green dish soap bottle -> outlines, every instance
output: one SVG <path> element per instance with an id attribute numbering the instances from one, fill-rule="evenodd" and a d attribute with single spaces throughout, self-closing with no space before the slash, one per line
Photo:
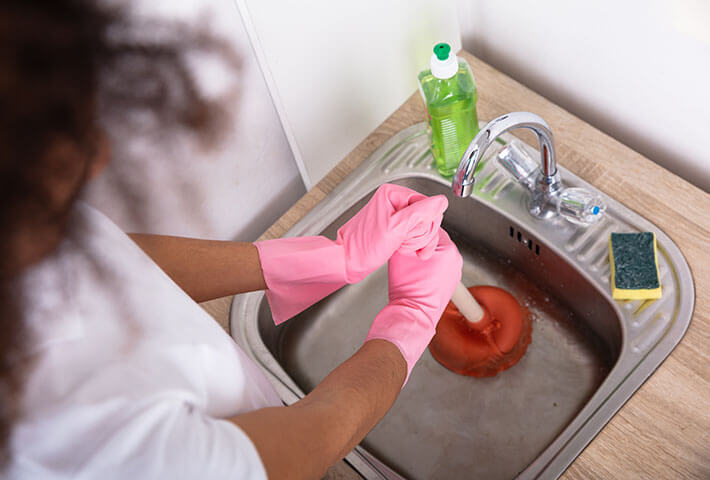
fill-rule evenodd
<path id="1" fill-rule="evenodd" d="M 458 59 L 447 43 L 439 43 L 434 47 L 430 62 L 430 68 L 423 71 L 418 75 L 420 90 L 426 105 L 429 119 L 431 146 L 437 170 L 444 177 L 449 178 L 453 176 L 467 147 L 479 130 L 476 107 L 477 91 L 471 69 L 465 60 Z"/>

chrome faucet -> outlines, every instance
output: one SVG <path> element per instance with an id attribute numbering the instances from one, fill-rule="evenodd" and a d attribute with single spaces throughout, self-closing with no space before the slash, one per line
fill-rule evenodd
<path id="1" fill-rule="evenodd" d="M 527 112 L 513 112 L 498 117 L 486 124 L 472 140 L 464 154 L 452 181 L 452 188 L 455 194 L 460 197 L 468 197 L 472 193 L 475 180 L 474 176 L 479 162 L 488 148 L 499 136 L 508 131 L 520 128 L 526 128 L 532 130 L 538 138 L 540 155 L 540 167 L 534 182 L 529 185 L 532 192 L 529 208 L 530 213 L 537 218 L 551 218 L 558 215 L 558 202 L 557 197 L 562 189 L 562 185 L 556 163 L 552 132 L 548 124 L 540 116 Z"/>

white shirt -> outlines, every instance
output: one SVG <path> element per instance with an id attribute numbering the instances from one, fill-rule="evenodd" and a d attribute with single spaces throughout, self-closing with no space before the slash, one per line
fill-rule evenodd
<path id="1" fill-rule="evenodd" d="M 69 235 L 54 253 L 26 273 L 23 284 L 25 320 L 30 328 L 29 352 L 37 359 L 30 369 L 24 392 L 24 414 L 15 426 L 11 437 L 12 461 L 6 473 L 12 479 L 184 479 L 261 479 L 267 477 L 256 449 L 244 432 L 225 418 L 268 406 L 282 405 L 275 391 L 253 362 L 217 324 L 111 221 L 87 205 L 77 206 Z"/>

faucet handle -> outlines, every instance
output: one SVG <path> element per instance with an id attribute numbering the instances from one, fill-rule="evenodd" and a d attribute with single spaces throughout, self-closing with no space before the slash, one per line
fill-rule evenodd
<path id="1" fill-rule="evenodd" d="M 574 224 L 586 226 L 593 224 L 599 221 L 605 212 L 606 206 L 602 199 L 599 195 L 579 187 L 569 187 L 563 189 L 557 197 L 557 208 L 558 214 Z"/>
<path id="2" fill-rule="evenodd" d="M 596 223 L 602 216 L 606 207 L 601 197 L 585 189 L 577 187 L 563 188 L 551 197 L 553 203 L 552 208 L 556 210 L 557 214 L 576 225 L 590 225 Z M 497 156 L 498 162 L 510 176 L 534 193 L 536 189 L 536 180 L 540 170 L 538 162 L 534 159 L 525 143 L 517 139 L 512 139 L 501 151 Z"/>
<path id="3" fill-rule="evenodd" d="M 517 139 L 512 139 L 501 151 L 497 156 L 498 161 L 508 173 L 517 181 L 525 186 L 532 191 L 534 190 L 536 173 L 539 169 L 539 162 L 531 156 L 523 142 Z"/>

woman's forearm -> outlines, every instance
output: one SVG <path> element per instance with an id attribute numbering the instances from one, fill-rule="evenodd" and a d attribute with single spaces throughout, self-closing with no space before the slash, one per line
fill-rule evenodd
<path id="1" fill-rule="evenodd" d="M 149 256 L 184 290 L 195 300 L 200 302 L 244 292 L 266 289 L 257 249 L 252 243 L 207 240 L 148 234 L 129 234 L 135 243 Z"/>
<path id="2" fill-rule="evenodd" d="M 358 444 L 367 433 L 384 415 L 394 402 L 404 382 L 407 370 L 406 363 L 398 348 L 388 341 L 377 339 L 367 342 L 349 359 L 334 370 L 305 398 L 290 406 L 261 409 L 231 419 L 249 436 L 259 453 L 269 478 L 317 479 L 322 477 L 329 467 L 341 459 Z"/>

